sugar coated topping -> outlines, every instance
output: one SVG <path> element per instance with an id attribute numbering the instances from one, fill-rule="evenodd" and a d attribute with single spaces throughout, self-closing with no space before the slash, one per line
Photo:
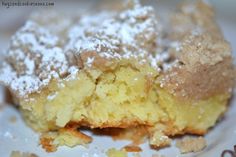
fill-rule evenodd
<path id="1" fill-rule="evenodd" d="M 140 65 L 147 64 L 159 71 L 161 75 L 157 78 L 160 86 L 168 90 L 174 95 L 182 97 L 191 97 L 202 98 L 205 96 L 213 95 L 216 91 L 229 91 L 232 87 L 234 75 L 234 68 L 232 64 L 231 49 L 229 45 L 225 40 L 221 32 L 214 19 L 214 12 L 211 6 L 200 0 L 195 3 L 184 3 L 169 21 L 168 27 L 164 28 L 156 16 L 152 7 L 146 6 L 141 6 L 137 1 L 133 1 L 126 6 L 123 10 L 117 11 L 101 12 L 94 15 L 74 16 L 68 16 L 59 14 L 52 11 L 38 14 L 33 14 L 23 27 L 18 30 L 12 38 L 6 57 L 0 68 L 0 81 L 6 85 L 19 97 L 26 97 L 31 93 L 37 92 L 47 85 L 53 80 L 57 80 L 59 87 L 64 87 L 63 80 L 68 81 L 76 78 L 81 70 L 94 68 L 98 68 L 103 71 L 111 69 L 115 65 L 121 60 L 138 61 Z M 41 14 L 50 16 L 38 16 Z M 217 76 L 218 79 L 213 79 Z M 50 100 L 53 96 L 49 97 Z"/>
<path id="2" fill-rule="evenodd" d="M 152 55 L 156 53 L 157 39 L 160 31 L 160 27 L 152 7 L 141 6 L 136 0 L 130 7 L 118 12 L 104 12 L 94 15 L 86 15 L 75 22 L 67 17 L 58 15 L 52 12 L 48 12 L 49 18 L 44 19 L 36 13 L 33 14 L 31 19 L 27 21 L 25 25 L 17 31 L 11 40 L 7 55 L 0 71 L 0 81 L 7 85 L 14 92 L 20 97 L 26 96 L 31 93 L 38 91 L 42 88 L 49 84 L 52 79 L 65 80 L 73 79 L 78 72 L 84 68 L 91 68 L 94 62 L 96 62 L 96 56 L 109 60 L 114 59 L 116 60 L 134 58 L 140 60 L 140 65 L 144 61 L 150 63 L 150 65 L 158 69 L 158 62 L 163 61 L 163 55 Z M 80 64 L 82 55 L 87 53 L 93 53 L 93 56 L 89 56 Z M 64 27 L 61 29 L 56 27 Z"/>

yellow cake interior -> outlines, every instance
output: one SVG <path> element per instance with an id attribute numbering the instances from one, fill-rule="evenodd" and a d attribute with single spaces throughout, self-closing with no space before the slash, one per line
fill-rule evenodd
<path id="1" fill-rule="evenodd" d="M 73 146 L 90 142 L 92 140 L 85 140 L 80 137 L 76 138 L 70 131 L 66 132 L 60 130 L 70 123 L 75 123 L 77 128 L 84 126 L 92 128 L 105 128 L 109 127 L 124 128 L 133 127 L 142 125 L 153 128 L 161 124 L 165 124 L 165 127 L 159 130 L 157 127 L 154 132 L 160 132 L 161 134 L 150 133 L 150 137 L 152 138 L 161 138 L 158 136 L 173 135 L 187 133 L 204 134 L 208 128 L 214 125 L 220 115 L 226 110 L 226 106 L 229 95 L 224 94 L 211 97 L 205 100 L 194 101 L 190 100 L 180 100 L 161 88 L 155 80 L 158 76 L 158 73 L 148 65 L 144 65 L 137 67 L 126 60 L 110 72 L 103 72 L 97 69 L 87 71 L 79 72 L 75 78 L 67 78 L 58 82 L 52 81 L 48 87 L 43 89 L 40 93 L 34 93 L 25 101 L 20 99 L 21 110 L 28 124 L 37 131 L 45 132 L 49 131 L 54 132 L 52 137 L 56 145 L 64 145 Z M 158 142 L 157 147 L 163 145 Z M 157 136 L 153 137 L 151 135 Z"/>

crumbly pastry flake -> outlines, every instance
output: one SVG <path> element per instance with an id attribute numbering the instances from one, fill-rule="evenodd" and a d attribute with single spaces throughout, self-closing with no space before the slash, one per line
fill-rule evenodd
<path id="1" fill-rule="evenodd" d="M 181 154 L 182 153 L 198 152 L 202 150 L 206 147 L 207 143 L 206 145 L 206 140 L 202 137 L 184 137 L 183 139 L 177 140 L 176 145 L 180 150 Z"/>
<path id="2" fill-rule="evenodd" d="M 114 148 L 110 148 L 112 149 L 108 149 L 106 153 L 108 157 L 127 157 L 128 155 L 126 151 L 122 150 L 118 150 Z"/>

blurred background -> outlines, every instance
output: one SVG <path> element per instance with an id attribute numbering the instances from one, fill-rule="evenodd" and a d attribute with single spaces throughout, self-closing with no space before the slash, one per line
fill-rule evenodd
<path id="1" fill-rule="evenodd" d="M 8 46 L 9 41 L 11 36 L 16 32 L 16 30 L 22 26 L 29 16 L 31 12 L 36 11 L 42 9 L 53 9 L 66 11 L 71 12 L 80 12 L 82 13 L 91 12 L 104 9 L 105 8 L 110 8 L 115 7 L 122 2 L 119 0 L 114 1 L 108 0 L 80 0 L 76 1 L 56 0 L 28 0 L 30 2 L 51 2 L 55 5 L 50 7 L 42 6 L 13 6 L 8 8 L 2 3 L 7 2 L 18 2 L 15 0 L 0 0 L 1 4 L 0 5 L 0 59 L 4 56 L 1 54 L 5 51 Z M 221 27 L 224 33 L 226 38 L 231 44 L 234 52 L 236 52 L 236 29 L 235 31 L 236 25 L 236 0 L 207 0 L 215 9 L 217 16 L 217 20 Z M 175 8 L 176 4 L 181 2 L 181 0 L 141 0 L 142 3 L 148 5 L 152 5 L 156 10 L 158 14 L 164 14 L 169 11 Z M 3 102 L 4 95 L 2 86 L 0 89 L 0 103 Z"/>

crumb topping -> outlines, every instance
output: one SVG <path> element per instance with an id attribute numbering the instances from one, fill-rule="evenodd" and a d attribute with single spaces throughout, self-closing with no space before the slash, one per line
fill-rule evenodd
<path id="1" fill-rule="evenodd" d="M 151 52 L 155 51 L 155 46 L 152 46 L 155 44 L 158 34 L 158 26 L 156 18 L 152 7 L 143 7 L 137 4 L 131 8 L 123 11 L 119 13 L 114 13 L 104 19 L 103 18 L 105 13 L 98 14 L 96 17 L 86 16 L 81 19 L 79 24 L 71 28 L 69 32 L 69 42 L 66 46 L 66 49 L 75 52 L 75 55 L 79 56 L 81 53 L 90 52 L 96 52 L 99 56 L 110 59 L 111 58 L 116 58 L 116 59 L 133 57 L 138 58 L 146 58 Z M 94 20 L 97 18 L 98 20 Z"/>
<path id="2" fill-rule="evenodd" d="M 84 67 L 91 68 L 95 62 L 99 59 L 108 60 L 115 59 L 115 60 L 135 58 L 140 60 L 140 64 L 151 61 L 151 65 L 158 69 L 157 61 L 160 57 L 152 55 L 156 49 L 156 42 L 159 30 L 159 24 L 156 18 L 152 7 L 141 6 L 139 3 L 133 3 L 131 7 L 118 12 L 103 12 L 97 15 L 87 15 L 81 18 L 73 25 L 70 19 L 67 20 L 61 17 L 63 23 L 59 24 L 60 15 L 56 16 L 54 12 L 48 12 L 49 16 L 45 19 L 39 19 L 40 17 L 36 12 L 26 23 L 12 38 L 6 59 L 1 68 L 0 81 L 6 84 L 18 97 L 22 97 L 39 90 L 49 84 L 52 79 L 60 79 L 71 78 Z M 86 53 L 92 53 L 92 55 L 86 55 Z M 61 27 L 61 29 L 56 30 L 57 27 Z M 62 33 L 65 38 L 62 39 Z"/>
<path id="3" fill-rule="evenodd" d="M 176 59 L 177 63 L 159 78 L 160 86 L 179 98 L 185 98 L 193 100 L 196 99 L 202 99 L 207 98 L 212 95 L 224 93 L 231 93 L 235 78 L 235 69 L 232 63 L 231 48 L 228 42 L 224 40 L 224 38 L 214 19 L 214 12 L 211 6 L 202 1 L 196 1 L 196 3 L 184 3 L 179 9 L 176 14 L 172 16 L 171 21 L 172 26 L 168 35 L 169 42 L 172 43 L 169 49 L 169 53 L 173 55 Z"/>
<path id="4" fill-rule="evenodd" d="M 9 87 L 14 94 L 18 97 L 26 97 L 30 94 L 39 91 L 50 83 L 51 80 L 68 80 L 75 79 L 78 72 L 81 70 L 95 67 L 105 71 L 114 68 L 117 62 L 123 59 L 138 60 L 140 64 L 148 64 L 162 74 L 158 81 L 161 87 L 165 88 L 175 95 L 180 97 L 201 98 L 214 94 L 214 91 L 230 91 L 233 85 L 235 72 L 232 62 L 231 51 L 229 44 L 225 41 L 222 34 L 214 20 L 214 12 L 211 6 L 203 1 L 200 0 L 195 3 L 184 3 L 170 20 L 170 27 L 162 29 L 162 25 L 156 16 L 152 7 L 146 6 L 142 6 L 135 0 L 122 10 L 118 11 L 102 12 L 95 15 L 74 16 L 70 16 L 58 14 L 52 11 L 47 11 L 43 13 L 34 13 L 22 28 L 18 30 L 12 38 L 5 61 L 1 63 L 0 74 L 0 81 Z M 48 14 L 48 17 L 41 17 L 40 14 Z M 204 75 L 204 80 L 198 75 Z M 211 79 L 216 77 L 221 79 Z"/>
<path id="5" fill-rule="evenodd" d="M 5 83 L 10 86 L 10 89 L 17 92 L 20 96 L 37 91 L 43 86 L 47 85 L 51 79 L 61 77 L 67 73 L 69 67 L 67 62 L 66 57 L 61 48 L 57 46 L 58 41 L 58 37 L 50 33 L 50 32 L 31 21 L 28 21 L 23 28 L 22 28 L 12 37 L 10 47 L 8 51 L 8 55 L 6 57 L 6 61 L 2 65 L 0 79 Z"/>

